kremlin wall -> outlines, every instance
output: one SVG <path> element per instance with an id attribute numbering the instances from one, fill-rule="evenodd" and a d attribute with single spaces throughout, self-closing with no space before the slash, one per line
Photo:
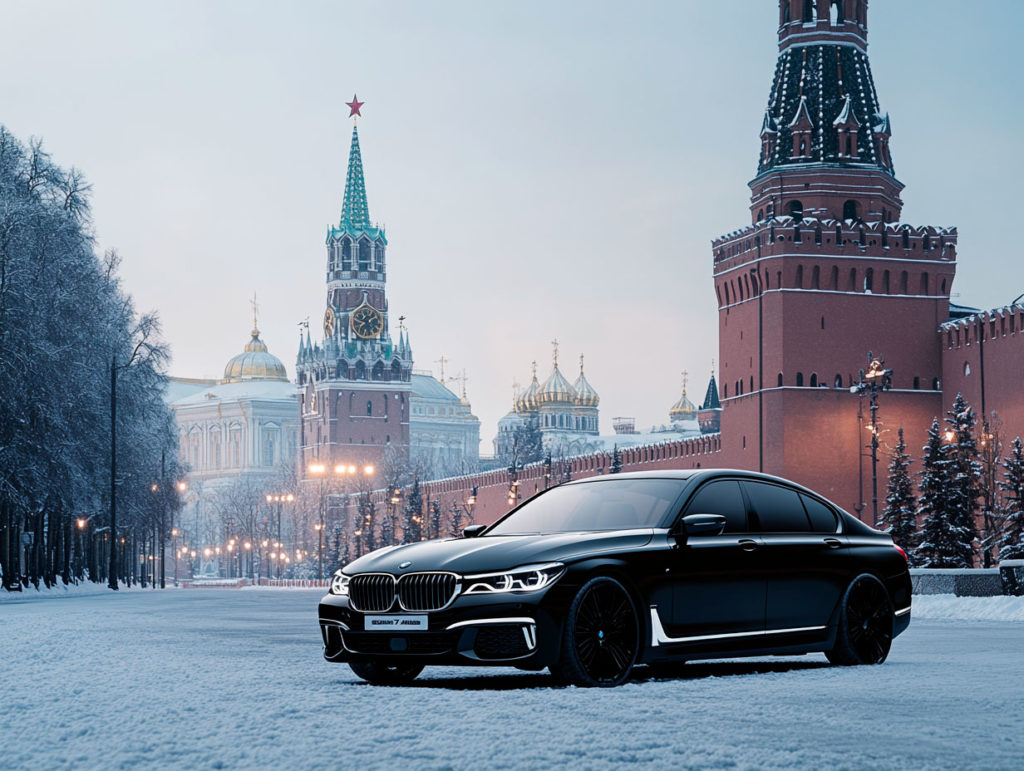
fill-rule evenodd
<path id="1" fill-rule="evenodd" d="M 621 450 L 621 471 L 726 467 L 750 469 L 783 476 L 811 487 L 872 524 L 870 439 L 871 421 L 867 398 L 850 392 L 869 364 L 869 352 L 893 371 L 892 388 L 879 395 L 879 511 L 884 507 L 888 447 L 902 426 L 913 458 L 918 456 L 933 417 L 941 418 L 961 391 L 978 414 L 979 432 L 998 427 L 1004 443 L 1024 433 L 1024 303 L 986 312 L 949 303 L 958 263 L 956 227 L 901 222 L 903 184 L 896 178 L 889 143 L 892 133 L 889 115 L 881 110 L 867 56 L 867 0 L 783 0 L 779 4 L 779 57 L 761 132 L 761 155 L 751 187 L 750 224 L 712 241 L 712 277 L 719 310 L 720 432 Z M 440 500 L 442 509 L 469 506 L 477 523 L 490 523 L 514 504 L 557 482 L 611 472 L 614 457 L 607 451 L 517 469 L 499 470 L 421 485 L 425 497 Z"/>

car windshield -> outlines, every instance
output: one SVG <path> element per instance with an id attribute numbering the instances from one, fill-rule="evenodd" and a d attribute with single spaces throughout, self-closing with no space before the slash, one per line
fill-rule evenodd
<path id="1" fill-rule="evenodd" d="M 685 479 L 634 478 L 630 479 L 607 479 L 579 484 L 564 485 L 553 489 L 525 503 L 512 514 L 488 531 L 486 535 L 508 535 L 547 534 L 657 527 L 662 520 L 666 512 L 679 498 L 686 483 Z"/>

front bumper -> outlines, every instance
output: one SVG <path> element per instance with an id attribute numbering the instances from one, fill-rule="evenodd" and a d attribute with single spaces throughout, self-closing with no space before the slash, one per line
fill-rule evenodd
<path id="1" fill-rule="evenodd" d="M 405 614 L 391 612 L 384 614 L 364 613 L 351 608 L 347 597 L 327 594 L 321 601 L 318 610 L 325 659 L 332 662 L 388 660 L 427 664 L 460 665 L 508 665 L 538 670 L 557 660 L 561 626 L 545 608 L 544 598 L 549 592 L 542 592 L 537 595 L 461 595 L 444 610 L 423 613 Z M 427 615 L 427 630 L 367 630 L 366 619 L 378 615 Z"/>

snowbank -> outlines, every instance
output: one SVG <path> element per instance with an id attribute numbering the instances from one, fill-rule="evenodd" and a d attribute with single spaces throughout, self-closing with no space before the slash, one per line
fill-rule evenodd
<path id="1" fill-rule="evenodd" d="M 38 590 L 31 585 L 19 592 L 10 592 L 0 588 L 0 604 L 24 602 L 37 599 L 43 599 L 84 596 L 92 596 L 112 593 L 105 583 L 84 582 L 65 586 L 59 578 L 57 585 L 53 587 L 47 587 L 41 583 Z M 119 592 L 153 592 L 158 591 L 149 586 L 143 588 L 136 584 L 129 588 L 121 583 Z M 174 589 L 172 585 L 168 584 L 168 589 Z"/>
<path id="2" fill-rule="evenodd" d="M 959 597 L 952 594 L 935 594 L 931 595 L 914 595 L 912 601 L 912 619 L 982 621 L 1024 621 L 1024 597 L 1005 596 L 987 597 Z"/>

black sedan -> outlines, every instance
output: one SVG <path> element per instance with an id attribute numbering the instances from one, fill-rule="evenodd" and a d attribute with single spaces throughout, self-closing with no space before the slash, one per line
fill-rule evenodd
<path id="1" fill-rule="evenodd" d="M 909 626 L 912 589 L 905 555 L 886 534 L 874 530 L 808 489 L 775 477 L 743 471 L 701 470 L 630 473 L 586 479 L 552 488 L 523 503 L 492 525 L 467 527 L 464 538 L 423 542 L 379 549 L 338 570 L 318 610 L 326 660 L 347 663 L 362 679 L 379 684 L 409 682 L 427 665 L 502 665 L 537 671 L 547 666 L 558 680 L 585 686 L 614 686 L 626 681 L 635 665 L 668 666 L 692 659 L 823 652 L 834 665 L 877 664 L 885 661 L 893 638 Z"/>

